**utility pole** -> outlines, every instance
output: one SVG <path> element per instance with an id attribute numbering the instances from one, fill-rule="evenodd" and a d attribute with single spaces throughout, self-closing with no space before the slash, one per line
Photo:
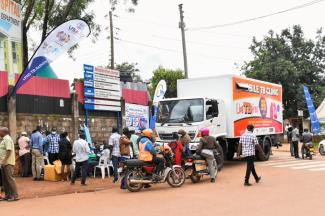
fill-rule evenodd
<path id="1" fill-rule="evenodd" d="M 110 27 L 110 42 L 111 48 L 110 46 L 111 50 L 110 50 L 111 52 L 111 60 L 110 58 L 111 69 L 114 69 L 114 39 L 113 24 L 112 11 L 109 11 Z"/>
<path id="2" fill-rule="evenodd" d="M 179 4 L 179 9 L 180 17 L 179 28 L 181 29 L 182 41 L 183 52 L 184 66 L 185 78 L 188 79 L 188 74 L 187 57 L 186 49 L 185 32 L 185 27 L 184 18 L 184 14 L 183 7 L 182 9 L 183 4 Z"/>

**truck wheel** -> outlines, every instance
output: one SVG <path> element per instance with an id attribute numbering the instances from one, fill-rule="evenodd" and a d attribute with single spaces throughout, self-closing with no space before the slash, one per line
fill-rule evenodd
<path id="1" fill-rule="evenodd" d="M 218 155 L 219 156 L 215 157 L 217 163 L 218 171 L 221 171 L 222 167 L 223 169 L 224 163 L 224 154 L 223 149 L 219 143 L 217 146 Z"/>
<path id="2" fill-rule="evenodd" d="M 271 152 L 271 143 L 269 138 L 264 138 L 262 146 L 265 157 L 264 159 L 265 161 L 269 160 L 269 159 Z"/>

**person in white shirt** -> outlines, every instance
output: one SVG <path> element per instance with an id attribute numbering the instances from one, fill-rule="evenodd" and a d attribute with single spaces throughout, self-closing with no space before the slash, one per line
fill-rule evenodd
<path id="1" fill-rule="evenodd" d="M 119 158 L 121 157 L 120 146 L 120 139 L 121 135 L 118 133 L 118 129 L 114 127 L 112 130 L 112 134 L 109 139 L 109 143 L 108 141 L 111 157 L 113 165 L 114 173 L 114 178 L 113 183 L 117 182 L 118 180 L 118 168 Z"/>
<path id="2" fill-rule="evenodd" d="M 78 140 L 74 141 L 73 148 L 73 153 L 77 154 L 76 155 L 76 166 L 71 180 L 71 184 L 75 184 L 75 181 L 77 177 L 81 170 L 81 185 L 85 186 L 86 185 L 86 181 L 88 168 L 88 161 L 90 150 L 89 146 L 85 139 L 86 139 L 85 134 L 80 134 Z"/>

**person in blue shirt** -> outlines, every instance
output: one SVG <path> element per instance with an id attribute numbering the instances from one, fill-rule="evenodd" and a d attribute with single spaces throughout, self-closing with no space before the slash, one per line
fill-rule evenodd
<path id="1" fill-rule="evenodd" d="M 43 153 L 43 137 L 41 133 L 40 134 L 41 128 L 39 125 L 36 129 L 31 136 L 30 143 L 32 155 L 32 172 L 34 180 L 34 181 L 38 181 L 42 180 L 41 175 L 41 166 L 42 166 L 44 162 Z"/>

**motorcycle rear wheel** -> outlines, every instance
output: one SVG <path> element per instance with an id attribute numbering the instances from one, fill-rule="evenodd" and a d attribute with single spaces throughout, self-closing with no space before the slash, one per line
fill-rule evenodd
<path id="1" fill-rule="evenodd" d="M 184 171 L 183 169 L 179 167 L 175 167 L 174 170 L 175 171 L 170 171 L 167 175 L 167 182 L 170 186 L 175 188 L 180 187 L 185 183 L 186 176 Z"/>
<path id="2" fill-rule="evenodd" d="M 323 156 L 325 155 L 325 149 L 323 145 L 320 145 L 319 149 L 319 153 Z"/>
<path id="3" fill-rule="evenodd" d="M 141 172 L 137 171 L 128 171 L 125 178 L 126 178 L 126 188 L 131 192 L 138 192 L 142 189 L 144 185 L 140 183 L 135 184 L 130 182 L 131 179 L 134 179 L 134 177 L 143 179 L 143 176 Z"/>
<path id="4" fill-rule="evenodd" d="M 190 178 L 193 184 L 194 183 L 199 183 L 201 179 L 201 176 L 196 173 L 194 169 L 193 172 L 191 176 L 190 177 Z"/>

